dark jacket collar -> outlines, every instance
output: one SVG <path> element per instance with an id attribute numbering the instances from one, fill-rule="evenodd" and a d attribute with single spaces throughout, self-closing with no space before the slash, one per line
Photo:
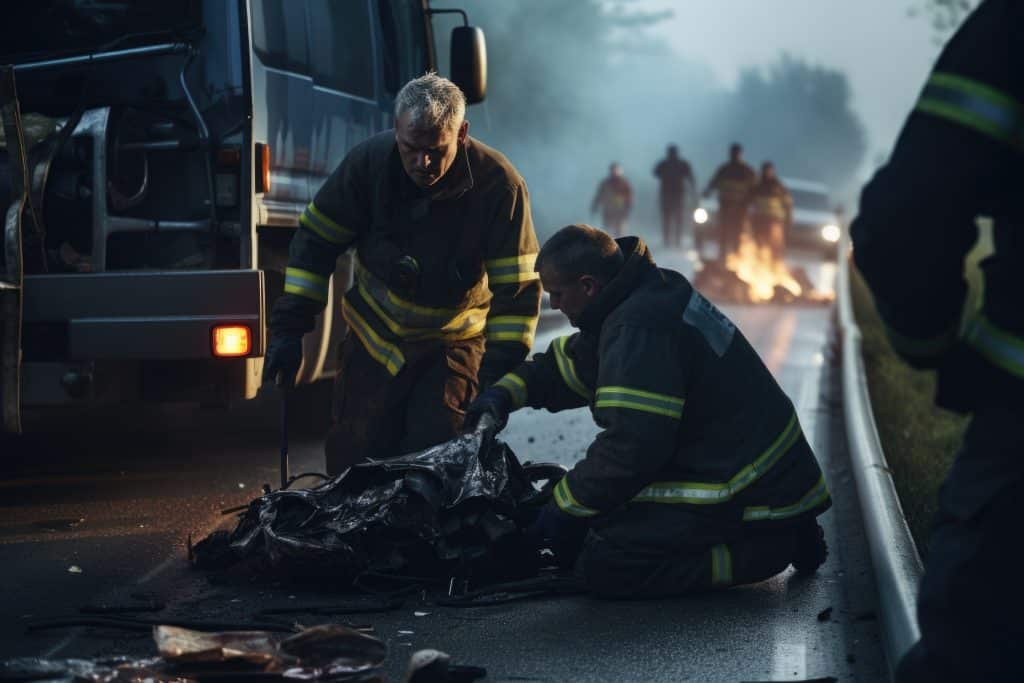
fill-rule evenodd
<path id="1" fill-rule="evenodd" d="M 579 327 L 581 331 L 595 333 L 599 331 L 608 315 L 635 291 L 638 287 L 656 277 L 660 277 L 659 271 L 644 241 L 638 237 L 627 236 L 615 239 L 625 257 L 624 265 L 619 272 L 585 308 L 580 316 Z"/>

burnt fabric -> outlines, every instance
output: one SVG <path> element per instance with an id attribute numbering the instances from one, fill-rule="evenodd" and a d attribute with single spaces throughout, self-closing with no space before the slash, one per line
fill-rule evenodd
<path id="1" fill-rule="evenodd" d="M 477 392 L 477 373 L 484 350 L 484 342 L 480 337 L 441 345 L 427 342 L 406 345 L 406 367 L 394 378 L 383 367 L 372 359 L 358 339 L 351 335 L 343 342 L 339 376 L 335 383 L 332 425 L 325 443 L 326 464 L 328 473 L 338 473 L 369 458 L 387 458 L 424 449 L 449 440 L 461 434 L 466 408 Z"/>
<path id="2" fill-rule="evenodd" d="M 854 260 L 871 289 L 894 349 L 913 366 L 938 370 L 936 403 L 946 408 L 973 415 L 963 447 L 944 482 L 919 605 L 922 639 L 904 663 L 902 680 L 1019 680 L 1024 674 L 1017 650 L 1021 641 L 1019 610 L 1024 593 L 1004 552 L 1017 536 L 1024 518 L 1018 505 L 1024 468 L 1020 424 L 1024 409 L 1024 268 L 1024 207 L 1019 200 L 1024 128 L 1024 4 L 1010 0 L 984 0 L 960 28 L 940 55 L 887 163 L 863 190 L 859 214 L 851 226 Z M 964 278 L 964 260 L 978 237 L 976 216 L 992 216 L 994 254 L 983 260 L 984 297 L 979 311 L 964 311 L 968 288 Z"/>
<path id="3" fill-rule="evenodd" d="M 601 430 L 583 457 L 555 487 L 554 503 L 563 514 L 592 520 L 599 536 L 656 534 L 663 555 L 669 545 L 660 534 L 683 541 L 693 530 L 672 520 L 674 516 L 710 520 L 707 536 L 720 544 L 732 539 L 716 529 L 742 528 L 744 535 L 767 533 L 812 519 L 832 505 L 823 474 L 804 436 L 792 404 L 737 327 L 678 273 L 656 267 L 641 239 L 630 237 L 617 241 L 627 258 L 622 269 L 587 306 L 579 320 L 580 333 L 556 339 L 545 353 L 539 353 L 494 384 L 509 393 L 514 405 L 557 410 L 588 406 Z M 626 512 L 635 506 L 654 513 Z"/>
<path id="4" fill-rule="evenodd" d="M 535 487 L 535 480 L 556 481 L 565 471 L 557 465 L 521 465 L 508 446 L 478 430 L 417 453 L 358 465 L 322 485 L 309 489 L 273 491 L 253 501 L 230 533 L 218 532 L 196 546 L 193 561 L 201 568 L 221 568 L 245 561 L 287 577 L 324 577 L 344 586 L 367 572 L 428 577 L 470 576 L 480 580 L 531 576 L 538 570 L 538 559 L 524 548 L 522 530 L 534 520 L 538 508 L 551 498 L 551 485 Z"/>

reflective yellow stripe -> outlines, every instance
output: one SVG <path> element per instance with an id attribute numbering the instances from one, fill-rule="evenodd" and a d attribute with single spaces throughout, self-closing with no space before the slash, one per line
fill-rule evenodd
<path id="1" fill-rule="evenodd" d="M 742 469 L 727 482 L 721 483 L 677 482 L 656 482 L 647 486 L 634 497 L 633 502 L 681 504 L 715 504 L 727 502 L 737 494 L 762 476 L 794 445 L 800 436 L 801 432 L 795 412 L 784 430 L 768 448 L 753 462 Z"/>
<path id="2" fill-rule="evenodd" d="M 356 291 L 393 334 L 407 340 L 438 339 L 453 341 L 467 339 L 483 334 L 487 321 L 488 304 L 461 310 L 453 308 L 431 308 L 410 302 L 393 293 L 383 282 L 361 264 L 356 258 Z"/>
<path id="3" fill-rule="evenodd" d="M 711 550 L 711 558 L 712 566 L 711 577 L 713 586 L 730 586 L 733 582 L 733 573 L 731 553 L 727 545 L 722 544 L 713 547 Z"/>
<path id="4" fill-rule="evenodd" d="M 681 419 L 684 404 L 684 400 L 678 397 L 619 386 L 605 386 L 597 388 L 595 409 L 610 408 L 621 408 L 647 412 L 677 419 Z"/>
<path id="5" fill-rule="evenodd" d="M 329 242 L 339 245 L 347 245 L 353 241 L 356 235 L 353 231 L 340 225 L 317 208 L 314 203 L 310 202 L 300 217 L 300 223 L 307 228 Z"/>
<path id="6" fill-rule="evenodd" d="M 576 372 L 574 361 L 569 356 L 565 348 L 567 342 L 570 337 L 560 337 L 554 341 L 553 346 L 556 363 L 563 380 L 568 387 L 583 398 L 589 403 L 593 401 L 593 394 L 579 378 Z"/>
<path id="7" fill-rule="evenodd" d="M 405 363 L 404 355 L 398 347 L 379 336 L 359 313 L 355 309 L 346 297 L 343 301 L 343 315 L 359 338 L 367 352 L 376 360 L 386 367 L 390 375 L 397 375 Z"/>
<path id="8" fill-rule="evenodd" d="M 984 83 L 951 73 L 935 72 L 929 79 L 916 106 L 917 111 L 932 115 L 971 129 L 1008 144 L 1020 148 L 1024 145 L 1024 108 L 1019 101 L 1005 93 Z"/>
<path id="9" fill-rule="evenodd" d="M 494 383 L 494 386 L 503 388 L 512 396 L 514 407 L 519 408 L 526 404 L 528 393 L 527 386 L 524 380 L 514 373 L 508 373 Z"/>
<path id="10" fill-rule="evenodd" d="M 539 279 L 538 274 L 534 271 L 537 254 L 523 254 L 516 256 L 485 261 L 485 267 L 487 272 L 489 285 L 530 282 Z"/>
<path id="11" fill-rule="evenodd" d="M 978 314 L 968 326 L 965 336 L 967 343 L 977 350 L 979 354 L 997 366 L 1016 377 L 1024 379 L 1024 340 L 1007 331 L 1000 328 L 988 320 L 985 316 Z"/>
<path id="12" fill-rule="evenodd" d="M 316 273 L 297 268 L 287 267 L 285 275 L 285 292 L 310 298 L 322 303 L 326 303 L 328 299 L 329 287 L 329 279 Z"/>
<path id="13" fill-rule="evenodd" d="M 358 285 L 358 293 L 391 332 L 405 340 L 414 341 L 429 339 L 440 339 L 450 341 L 457 341 L 471 338 L 483 334 L 487 320 L 481 316 L 475 320 L 470 316 L 463 316 L 453 322 L 458 326 L 453 330 L 450 323 L 439 328 L 413 328 L 400 325 L 382 308 L 368 291 L 362 285 Z"/>
<path id="14" fill-rule="evenodd" d="M 572 494 L 567 483 L 567 477 L 563 477 L 554 489 L 554 499 L 559 508 L 563 511 L 571 515 L 579 517 L 590 517 L 598 514 L 598 510 L 583 505 L 578 502 Z"/>
<path id="15" fill-rule="evenodd" d="M 743 517 L 744 521 L 759 521 L 788 519 L 813 510 L 826 502 L 830 496 L 823 474 L 816 484 L 794 504 L 778 508 L 772 508 L 768 506 L 753 506 L 745 508 Z"/>
<path id="16" fill-rule="evenodd" d="M 537 316 L 497 316 L 488 318 L 486 326 L 486 333 L 488 341 L 504 341 L 519 342 L 529 348 L 533 345 L 538 318 Z"/>

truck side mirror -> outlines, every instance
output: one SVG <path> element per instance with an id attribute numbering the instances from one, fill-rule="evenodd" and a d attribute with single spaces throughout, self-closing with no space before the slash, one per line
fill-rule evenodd
<path id="1" fill-rule="evenodd" d="M 471 26 L 461 26 L 453 29 L 451 34 L 450 59 L 451 80 L 462 89 L 468 104 L 475 104 L 483 101 L 486 97 L 487 81 L 487 66 L 486 49 L 484 33 L 480 28 Z"/>

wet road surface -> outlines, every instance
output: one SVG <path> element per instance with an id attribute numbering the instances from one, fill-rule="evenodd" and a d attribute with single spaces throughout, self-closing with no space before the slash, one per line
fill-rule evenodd
<path id="1" fill-rule="evenodd" d="M 151 599 L 167 605 L 158 615 L 245 622 L 262 608 L 317 601 L 344 601 L 345 595 L 326 596 L 319 588 L 246 581 L 213 583 L 186 565 L 187 537 L 200 538 L 233 518 L 221 516 L 221 509 L 247 502 L 263 484 L 277 482 L 277 412 L 273 395 L 222 414 L 185 407 L 103 413 L 30 423 L 39 432 L 15 442 L 0 442 L 0 657 L 37 655 L 59 657 L 154 653 L 149 634 L 90 628 L 26 631 L 39 618 L 73 615 L 86 604 L 122 604 Z M 887 677 L 874 606 L 875 592 L 845 448 L 837 370 L 832 349 L 832 313 L 829 307 L 723 307 L 759 351 L 797 406 L 805 432 L 824 466 L 836 504 L 823 518 L 831 557 L 813 578 L 796 578 L 791 570 L 760 584 L 685 598 L 644 602 L 611 602 L 578 597 L 467 609 L 441 608 L 414 598 L 397 612 L 341 617 L 353 623 L 372 624 L 389 646 L 388 680 L 400 680 L 410 653 L 426 646 L 447 651 L 459 662 L 487 667 L 490 681 L 792 681 L 831 676 L 841 681 L 882 681 Z M 568 466 L 581 457 L 596 430 L 584 409 L 553 414 L 525 409 L 514 415 L 503 436 L 522 460 L 558 461 Z M 322 454 L 318 433 L 307 431 L 292 438 L 293 471 L 321 470 Z M 539 334 L 536 349 L 569 330 L 563 327 Z M 808 263 L 813 276 L 826 283 L 835 270 Z M 661 264 L 693 271 L 681 256 L 666 256 Z M 320 623 L 328 617 L 298 617 L 303 624 Z"/>

